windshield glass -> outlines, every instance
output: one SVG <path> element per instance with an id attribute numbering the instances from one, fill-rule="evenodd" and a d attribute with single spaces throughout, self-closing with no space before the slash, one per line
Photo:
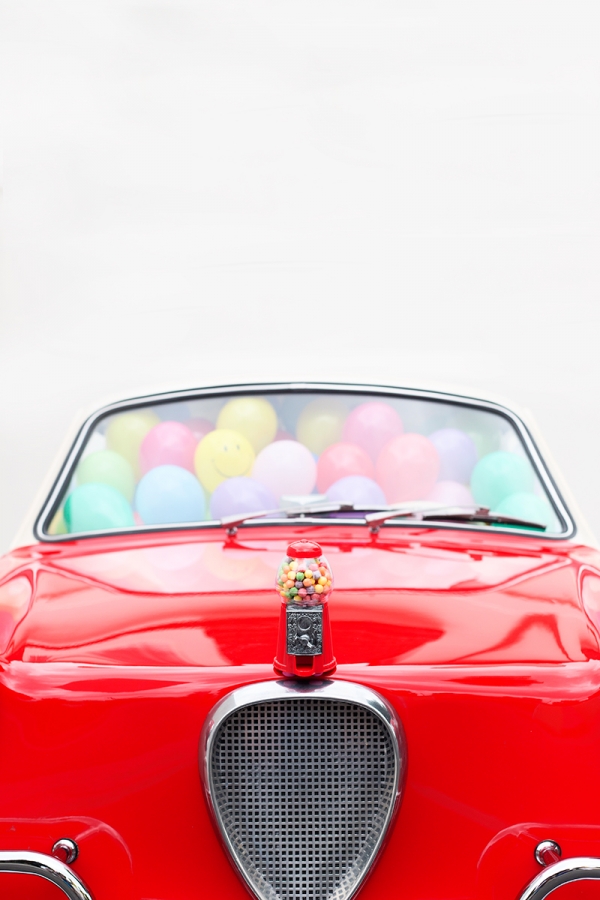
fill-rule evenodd
<path id="1" fill-rule="evenodd" d="M 332 501 L 376 510 L 385 505 L 424 500 L 455 507 L 484 506 L 500 514 L 545 525 L 547 533 L 560 533 L 564 528 L 514 425 L 507 416 L 463 402 L 388 394 L 293 390 L 261 393 L 243 392 L 132 404 L 119 411 L 101 414 L 76 450 L 62 487 L 46 514 L 43 531 L 51 536 L 210 522 L 234 515 Z M 331 512 L 321 518 L 360 518 L 360 514 Z"/>

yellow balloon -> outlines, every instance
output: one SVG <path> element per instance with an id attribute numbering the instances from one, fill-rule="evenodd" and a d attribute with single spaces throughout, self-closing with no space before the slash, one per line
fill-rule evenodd
<path id="1" fill-rule="evenodd" d="M 277 416 L 272 404 L 263 398 L 254 396 L 246 396 L 230 400 L 220 411 L 217 421 L 217 428 L 232 430 L 238 432 L 247 438 L 257 454 L 274 439 L 277 431 Z"/>
<path id="2" fill-rule="evenodd" d="M 68 532 L 62 509 L 59 509 L 55 514 L 48 528 L 48 534 L 53 535 L 60 535 L 67 534 Z"/>
<path id="3" fill-rule="evenodd" d="M 319 455 L 329 446 L 341 440 L 343 425 L 348 414 L 348 410 L 342 401 L 334 397 L 321 397 L 309 402 L 299 416 L 296 429 L 297 439 L 313 453 Z"/>
<path id="4" fill-rule="evenodd" d="M 108 449 L 112 450 L 120 454 L 132 465 L 136 479 L 140 478 L 141 472 L 139 465 L 139 452 L 142 441 L 149 431 L 160 422 L 159 416 L 149 410 L 136 410 L 138 411 L 119 414 L 111 421 L 107 429 L 106 436 Z"/>
<path id="5" fill-rule="evenodd" d="M 229 429 L 215 429 L 203 438 L 196 449 L 195 456 L 195 467 L 198 479 L 206 490 L 212 493 L 219 484 L 228 478 L 250 475 L 255 457 L 255 454 L 250 443 L 243 434 Z"/>

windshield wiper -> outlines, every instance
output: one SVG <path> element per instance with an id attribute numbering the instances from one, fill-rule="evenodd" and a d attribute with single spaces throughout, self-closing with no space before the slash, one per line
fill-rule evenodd
<path id="1" fill-rule="evenodd" d="M 541 531 L 546 531 L 546 525 L 526 519 L 494 513 L 487 507 L 438 507 L 434 509 L 416 511 L 412 514 L 419 520 L 424 521 L 472 522 L 486 524 L 500 524 L 532 528 Z M 384 510 L 365 515 L 365 519 L 373 531 L 379 530 L 380 525 L 399 516 L 397 514 L 386 515 Z"/>

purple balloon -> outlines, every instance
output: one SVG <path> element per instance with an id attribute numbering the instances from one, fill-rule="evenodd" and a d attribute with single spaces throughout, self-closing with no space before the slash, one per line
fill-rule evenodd
<path id="1" fill-rule="evenodd" d="M 350 475 L 342 478 L 333 483 L 327 490 L 326 495 L 328 500 L 367 506 L 372 504 L 376 506 L 385 505 L 386 501 L 382 488 L 373 480 L 363 475 Z"/>
<path id="2" fill-rule="evenodd" d="M 441 465 L 438 481 L 454 481 L 463 484 L 469 484 L 472 471 L 478 459 L 478 455 L 475 443 L 465 432 L 454 428 L 443 428 L 429 435 L 429 440 L 433 443 L 439 454 Z"/>
<path id="3" fill-rule="evenodd" d="M 475 504 L 470 489 L 464 485 L 457 482 L 448 480 L 449 481 L 440 481 L 436 483 L 426 499 L 432 500 L 444 505 L 453 506 L 474 506 Z"/>
<path id="4" fill-rule="evenodd" d="M 213 492 L 210 503 L 210 511 L 212 519 L 219 519 L 223 517 L 239 513 L 249 513 L 264 510 L 272 510 L 277 508 L 277 500 L 271 491 L 261 483 L 250 477 L 232 477 L 220 483 Z"/>

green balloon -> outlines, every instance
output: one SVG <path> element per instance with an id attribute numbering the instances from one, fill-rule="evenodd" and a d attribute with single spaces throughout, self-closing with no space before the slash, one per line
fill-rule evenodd
<path id="1" fill-rule="evenodd" d="M 533 471 L 528 461 L 520 456 L 503 451 L 497 451 L 488 454 L 478 461 L 473 471 L 471 479 L 471 491 L 476 503 L 496 511 L 500 503 L 506 498 L 512 494 L 531 491 L 534 483 Z"/>
<path id="2" fill-rule="evenodd" d="M 130 504 L 120 492 L 110 485 L 97 483 L 89 483 L 77 487 L 67 499 L 64 508 L 64 517 L 69 533 L 75 533 L 129 527 L 134 525 L 133 513 Z"/>
<path id="3" fill-rule="evenodd" d="M 110 485 L 117 490 L 130 502 L 133 498 L 135 487 L 135 480 L 132 466 L 123 456 L 111 450 L 101 450 L 92 453 L 81 461 L 77 468 L 77 483 L 81 485 L 91 483 L 98 483 Z"/>
<path id="4" fill-rule="evenodd" d="M 525 492 L 517 492 L 506 497 L 497 507 L 495 511 L 503 515 L 510 516 L 523 519 L 549 527 L 553 524 L 554 516 L 553 511 L 546 500 L 533 494 Z"/>

